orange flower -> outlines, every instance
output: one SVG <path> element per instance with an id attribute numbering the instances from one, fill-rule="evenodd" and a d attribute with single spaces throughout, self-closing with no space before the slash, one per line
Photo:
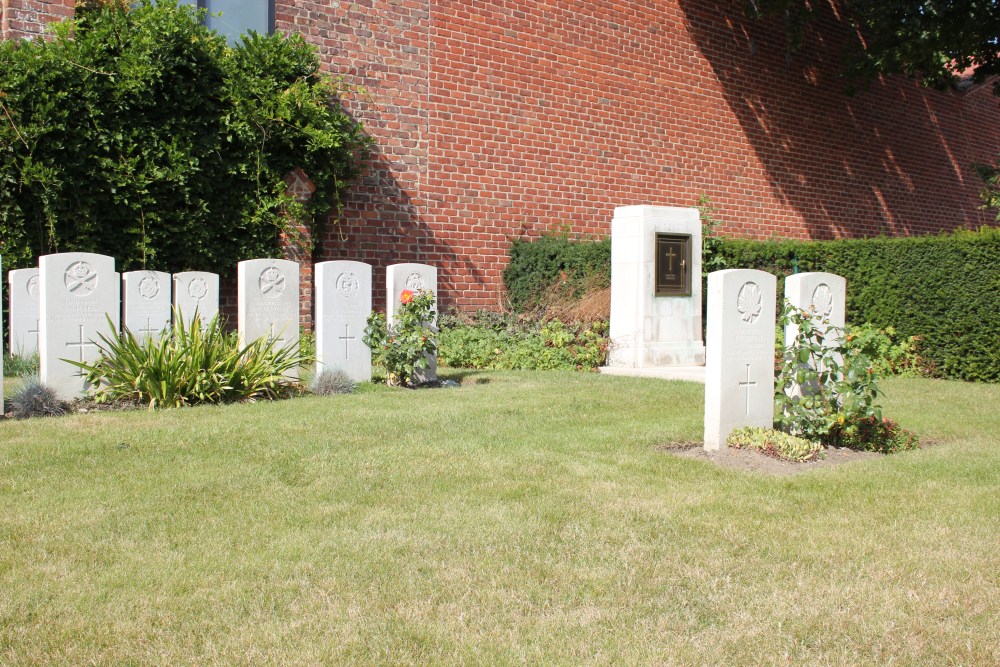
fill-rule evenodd
<path id="1" fill-rule="evenodd" d="M 410 290 L 403 290 L 400 297 L 401 304 L 408 304 L 412 301 L 414 297 L 414 293 Z"/>

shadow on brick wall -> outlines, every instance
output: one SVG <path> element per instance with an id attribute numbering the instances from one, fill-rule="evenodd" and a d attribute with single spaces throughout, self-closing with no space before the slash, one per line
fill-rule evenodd
<path id="1" fill-rule="evenodd" d="M 413 173 L 421 167 L 394 160 L 380 146 L 373 155 L 365 172 L 349 191 L 342 215 L 327 222 L 314 256 L 317 261 L 336 260 L 353 260 L 367 262 L 373 266 L 373 294 L 375 309 L 381 311 L 385 308 L 386 266 L 406 262 L 426 263 L 437 267 L 439 287 L 439 309 L 444 310 L 455 305 L 462 287 L 454 280 L 460 275 L 464 281 L 471 275 L 475 281 L 481 280 L 481 272 L 473 258 L 456 251 L 432 231 L 428 224 L 428 206 L 414 191 L 419 185 L 420 173 Z M 405 184 L 397 175 L 408 178 Z"/>
<path id="2" fill-rule="evenodd" d="M 972 169 L 973 162 L 992 160 L 1000 145 L 996 128 L 997 101 L 984 92 L 962 94 L 922 89 L 909 80 L 897 78 L 874 82 L 851 97 L 835 66 L 842 61 L 842 45 L 851 38 L 849 25 L 835 14 L 829 3 L 816 3 L 819 21 L 806 35 L 804 48 L 789 55 L 780 20 L 755 21 L 744 16 L 742 2 L 710 3 L 699 0 L 680 0 L 689 34 L 712 69 L 754 155 L 744 161 L 746 169 L 765 169 L 773 197 L 783 205 L 793 207 L 802 217 L 812 238 L 926 233 L 989 223 L 991 216 L 978 209 L 979 181 Z M 739 182 L 739 168 L 726 175 L 731 182 Z"/>

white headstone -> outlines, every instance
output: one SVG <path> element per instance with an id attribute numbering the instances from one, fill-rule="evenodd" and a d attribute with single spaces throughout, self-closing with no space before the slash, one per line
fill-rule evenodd
<path id="1" fill-rule="evenodd" d="M 9 353 L 22 356 L 30 356 L 38 351 L 39 314 L 39 272 L 37 268 L 24 268 L 10 271 L 8 276 L 9 288 L 9 322 L 10 328 Z"/>
<path id="2" fill-rule="evenodd" d="M 197 313 L 203 325 L 217 315 L 219 310 L 219 277 L 216 273 L 190 271 L 173 274 L 173 306 L 186 324 L 190 324 Z"/>
<path id="3" fill-rule="evenodd" d="M 372 267 L 366 263 L 350 261 L 329 261 L 315 264 L 315 299 L 316 375 L 327 369 L 341 369 L 355 381 L 371 381 L 371 350 L 362 341 L 363 334 L 369 315 L 372 311 Z"/>
<path id="4" fill-rule="evenodd" d="M 827 348 L 837 347 L 841 341 L 837 335 L 828 335 L 828 329 L 834 327 L 842 329 L 845 323 L 846 279 L 834 274 L 818 272 L 789 275 L 785 281 L 785 298 L 793 306 L 815 316 L 814 331 L 824 334 L 823 345 Z M 786 391 L 792 396 L 819 392 L 818 382 L 805 386 L 791 385 L 786 387 Z M 786 348 L 790 346 L 799 333 L 798 326 L 790 323 L 784 329 L 784 343 Z M 817 368 L 813 369 L 822 372 L 824 368 Z M 805 363 L 801 366 L 810 366 Z"/>
<path id="5" fill-rule="evenodd" d="M 627 206 L 616 208 L 612 224 L 612 257 L 609 367 L 649 368 L 703 365 L 705 360 L 705 347 L 702 340 L 702 228 L 698 209 L 652 206 Z M 657 276 L 657 250 L 661 242 L 665 249 L 660 271 L 663 276 Z M 688 257 L 681 257 L 685 240 Z"/>
<path id="6" fill-rule="evenodd" d="M 387 322 L 392 323 L 396 312 L 401 304 L 400 298 L 404 289 L 416 292 L 421 290 L 434 292 L 435 298 L 435 322 L 431 324 L 436 327 L 436 315 L 437 303 L 440 297 L 437 282 L 437 269 L 433 266 L 416 263 L 393 264 L 387 267 L 387 288 L 386 292 L 387 302 L 386 316 Z M 414 374 L 416 382 L 424 382 L 436 380 L 436 355 L 427 355 L 428 367 L 417 370 Z"/>
<path id="7" fill-rule="evenodd" d="M 732 269 L 710 273 L 708 280 L 708 313 L 706 337 L 706 370 L 704 448 L 710 450 L 724 448 L 731 430 L 745 426 L 773 427 L 774 401 L 774 360 L 776 297 L 776 278 L 771 274 L 755 270 Z"/>
<path id="8" fill-rule="evenodd" d="M 297 346 L 299 338 L 300 305 L 299 282 L 299 266 L 297 262 L 281 259 L 253 259 L 238 263 L 238 329 L 241 340 L 248 343 L 264 337 L 274 340 L 276 349 Z"/>
<path id="9" fill-rule="evenodd" d="M 820 272 L 810 272 L 791 275 L 785 279 L 785 297 L 793 306 L 816 315 L 819 319 L 818 324 L 823 327 L 823 321 L 828 326 L 843 328 L 845 324 L 846 279 L 835 274 Z M 797 327 L 791 325 L 786 327 L 785 336 L 786 347 L 797 334 Z M 837 342 L 832 339 L 826 342 L 828 346 L 834 346 Z"/>
<path id="10" fill-rule="evenodd" d="M 63 360 L 68 359 L 85 362 L 95 362 L 99 356 L 98 343 L 102 334 L 109 338 L 117 334 L 120 318 L 120 281 L 115 271 L 114 258 L 90 253 L 62 253 L 43 256 L 39 259 L 40 285 L 40 331 L 39 346 L 41 382 L 54 390 L 60 398 L 69 400 L 77 397 L 87 388 L 82 370 Z M 112 322 L 109 330 L 108 317 Z"/>
<path id="11" fill-rule="evenodd" d="M 123 273 L 122 280 L 123 324 L 137 340 L 148 338 L 159 338 L 161 333 L 171 326 L 171 297 L 172 279 L 169 273 L 150 271 L 134 271 Z"/>

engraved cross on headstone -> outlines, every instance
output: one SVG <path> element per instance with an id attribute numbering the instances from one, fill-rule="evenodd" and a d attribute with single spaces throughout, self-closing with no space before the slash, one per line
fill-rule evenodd
<path id="1" fill-rule="evenodd" d="M 34 334 L 36 337 L 36 347 L 37 347 L 39 331 L 39 321 L 40 320 L 36 319 L 36 325 L 34 329 L 28 329 L 26 333 L 30 334 Z"/>
<path id="2" fill-rule="evenodd" d="M 146 328 L 138 330 L 140 334 L 144 334 L 148 337 L 153 337 L 154 334 L 158 333 L 159 330 L 153 328 L 151 322 L 151 318 L 147 317 Z"/>
<path id="3" fill-rule="evenodd" d="M 345 323 L 345 335 L 338 338 L 345 341 L 345 359 L 348 360 L 350 359 L 349 353 L 350 349 L 350 341 L 356 340 L 357 336 L 351 336 L 349 331 L 350 325 Z"/>
<path id="4" fill-rule="evenodd" d="M 84 324 L 79 325 L 79 333 L 78 342 L 67 342 L 66 347 L 76 347 L 79 351 L 79 357 L 78 361 L 82 363 L 85 361 L 85 355 L 84 348 L 88 346 L 96 348 L 99 346 L 84 337 Z M 77 375 L 82 377 L 86 374 L 82 368 L 78 371 Z"/>
<path id="5" fill-rule="evenodd" d="M 751 389 L 757 387 L 757 381 L 750 381 L 750 363 L 746 364 L 747 374 L 747 380 L 744 382 L 739 382 L 740 389 L 746 389 L 746 414 L 750 416 L 750 399 Z"/>
<path id="6" fill-rule="evenodd" d="M 275 335 L 274 326 L 274 321 L 270 325 L 270 340 L 276 343 L 280 343 L 282 348 L 286 340 L 282 334 L 280 337 Z"/>

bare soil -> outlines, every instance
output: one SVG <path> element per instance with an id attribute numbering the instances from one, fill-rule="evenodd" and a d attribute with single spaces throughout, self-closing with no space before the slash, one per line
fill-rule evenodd
<path id="1" fill-rule="evenodd" d="M 723 467 L 778 476 L 788 476 L 808 472 L 816 469 L 879 458 L 885 455 L 879 453 L 858 451 L 841 448 L 827 448 L 824 458 L 814 461 L 800 463 L 787 461 L 772 457 L 755 450 L 728 448 L 715 451 L 706 451 L 700 442 L 680 442 L 656 446 L 658 450 L 686 457 L 706 460 Z"/>

